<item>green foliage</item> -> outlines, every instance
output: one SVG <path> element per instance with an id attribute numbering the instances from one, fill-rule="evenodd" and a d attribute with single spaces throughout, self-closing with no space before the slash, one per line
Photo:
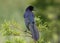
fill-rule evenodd
<path id="1" fill-rule="evenodd" d="M 11 43 L 11 41 L 10 40 L 6 40 L 6 42 L 4 43 Z"/>
<path id="2" fill-rule="evenodd" d="M 6 39 L 5 39 L 6 40 L 5 43 L 26 43 L 26 40 L 24 39 L 25 37 L 28 37 L 28 35 L 30 35 L 30 34 L 27 34 L 27 36 L 25 36 L 26 35 L 26 33 L 25 34 L 21 27 L 20 27 L 20 24 L 14 21 L 5 21 L 3 24 L 1 24 L 1 30 L 0 31 L 3 37 L 4 36 Z M 24 37 L 24 38 L 23 38 Z"/>
<path id="3" fill-rule="evenodd" d="M 20 26 L 17 22 L 11 21 L 13 22 L 7 21 L 9 22 L 5 21 L 2 25 L 1 29 L 2 33 L 4 36 L 7 35 L 20 35 L 20 32 L 18 30 L 20 29 L 19 25 Z M 18 31 L 18 32 L 17 33 L 17 31 Z"/>
<path id="4" fill-rule="evenodd" d="M 38 28 L 40 32 L 40 35 L 41 36 L 39 40 L 38 43 L 48 43 L 48 42 L 53 42 L 51 40 L 53 40 L 53 38 L 54 36 L 53 35 L 56 34 L 56 37 L 58 37 L 59 34 L 57 32 L 60 27 L 58 26 L 60 24 L 56 23 L 56 21 L 52 21 L 52 22 L 44 22 L 43 24 L 42 21 L 40 17 L 37 17 L 35 18 L 36 19 L 36 23 Z M 56 39 L 57 41 L 58 39 Z M 59 27 L 59 28 L 58 27 Z M 58 29 L 57 29 L 58 28 Z M 58 35 L 57 34 L 58 34 Z"/>
<path id="5" fill-rule="evenodd" d="M 24 40 L 20 38 L 15 38 L 14 41 L 15 39 L 15 43 L 24 43 Z"/>

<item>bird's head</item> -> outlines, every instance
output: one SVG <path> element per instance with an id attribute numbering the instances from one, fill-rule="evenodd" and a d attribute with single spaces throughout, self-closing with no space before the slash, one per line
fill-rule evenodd
<path id="1" fill-rule="evenodd" d="M 34 9 L 34 7 L 33 6 L 29 6 L 26 8 L 26 12 L 28 10 L 33 11 Z"/>

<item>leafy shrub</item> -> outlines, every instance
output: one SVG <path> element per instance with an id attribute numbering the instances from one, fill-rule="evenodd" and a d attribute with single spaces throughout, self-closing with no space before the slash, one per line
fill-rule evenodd
<path id="1" fill-rule="evenodd" d="M 11 21 L 5 21 L 2 25 L 1 31 L 3 35 L 20 35 L 20 32 L 18 30 L 20 29 L 20 25 L 16 22 L 15 21 L 9 22 Z"/>

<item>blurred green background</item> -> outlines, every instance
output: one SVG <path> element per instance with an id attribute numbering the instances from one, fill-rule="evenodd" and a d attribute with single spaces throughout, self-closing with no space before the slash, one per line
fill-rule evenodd
<path id="1" fill-rule="evenodd" d="M 23 16 L 25 11 L 26 7 L 30 5 L 34 6 L 35 11 L 33 11 L 33 12 L 35 16 L 35 20 L 38 30 L 39 28 L 40 37 L 38 41 L 36 42 L 39 43 L 60 43 L 60 0 L 0 0 L 0 43 L 34 43 L 33 39 L 29 36 L 31 35 L 29 34 L 22 32 L 26 29 Z"/>

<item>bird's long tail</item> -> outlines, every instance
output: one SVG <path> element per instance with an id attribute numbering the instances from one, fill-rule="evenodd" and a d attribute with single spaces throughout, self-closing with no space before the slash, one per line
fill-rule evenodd
<path id="1" fill-rule="evenodd" d="M 30 24 L 30 29 L 32 36 L 32 37 L 36 42 L 39 38 L 39 33 L 37 28 L 36 28 L 35 24 L 31 25 Z"/>

